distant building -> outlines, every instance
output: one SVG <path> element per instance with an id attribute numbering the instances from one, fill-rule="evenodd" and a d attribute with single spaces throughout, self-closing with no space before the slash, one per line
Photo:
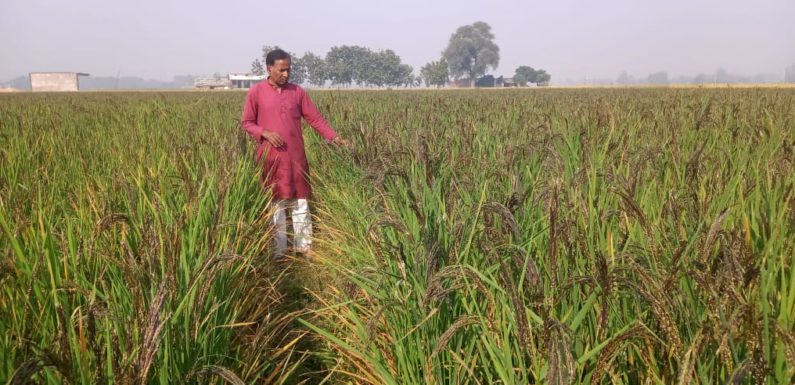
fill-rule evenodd
<path id="1" fill-rule="evenodd" d="M 476 79 L 474 86 L 477 88 L 491 88 L 514 87 L 518 87 L 513 78 L 506 78 L 502 76 L 498 77 L 494 77 L 493 75 L 486 75 Z M 470 79 L 459 79 L 457 80 L 449 81 L 446 87 L 453 88 L 472 88 L 472 83 Z"/>
<path id="2" fill-rule="evenodd" d="M 90 76 L 86 73 L 64 72 L 35 72 L 29 74 L 31 86 L 31 90 L 34 92 L 51 92 L 74 91 L 79 91 L 79 76 Z"/>
<path id="3" fill-rule="evenodd" d="M 230 89 L 230 83 L 228 77 L 213 76 L 211 77 L 194 77 L 194 87 L 200 89 L 210 90 L 217 89 Z"/>
<path id="4" fill-rule="evenodd" d="M 264 80 L 267 77 L 264 75 L 240 74 L 229 74 L 228 76 L 232 89 L 246 89 L 251 88 L 251 86 Z"/>
<path id="5" fill-rule="evenodd" d="M 198 77 L 194 78 L 194 87 L 200 89 L 205 89 L 209 90 L 218 89 L 247 89 L 266 78 L 266 75 L 236 74 L 229 74 L 225 76 Z"/>

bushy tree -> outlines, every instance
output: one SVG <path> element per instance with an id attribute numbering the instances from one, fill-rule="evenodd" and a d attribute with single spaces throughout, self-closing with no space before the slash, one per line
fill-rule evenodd
<path id="1" fill-rule="evenodd" d="M 432 61 L 423 66 L 420 71 L 421 78 L 423 79 L 426 86 L 434 86 L 438 87 L 445 86 L 449 80 L 449 67 L 447 61 L 443 58 L 438 61 Z"/>
<path id="2" fill-rule="evenodd" d="M 513 79 L 514 83 L 518 86 L 522 87 L 527 86 L 528 82 L 527 78 L 524 75 L 520 74 L 514 74 Z"/>
<path id="3" fill-rule="evenodd" d="M 529 83 L 535 83 L 536 74 L 536 70 L 529 66 L 523 66 L 518 67 L 515 71 L 515 73 L 513 78 L 515 83 L 520 86 L 525 86 Z"/>
<path id="4" fill-rule="evenodd" d="M 355 46 L 333 47 L 327 55 L 325 61 L 328 77 L 333 84 L 348 85 L 357 84 L 361 86 L 373 86 L 377 87 L 392 86 L 404 86 L 411 85 L 414 80 L 412 67 L 402 63 L 400 58 L 393 50 L 387 50 L 375 52 L 365 47 Z"/>
<path id="5" fill-rule="evenodd" d="M 363 62 L 368 60 L 369 51 L 366 47 L 344 45 L 332 47 L 326 56 L 325 62 L 328 73 L 328 78 L 336 85 L 352 85 L 354 81 L 359 80 L 363 71 L 362 68 L 366 66 Z"/>
<path id="6" fill-rule="evenodd" d="M 550 75 L 544 70 L 542 69 L 538 69 L 535 74 L 534 83 L 538 86 L 547 86 L 549 83 L 551 79 L 551 75 Z"/>
<path id="7" fill-rule="evenodd" d="M 413 82 L 412 67 L 406 64 L 401 63 L 400 57 L 392 50 L 387 50 L 376 52 L 371 52 L 362 60 L 366 67 L 360 76 L 359 83 L 365 86 L 375 86 L 379 87 L 388 86 L 400 86 L 409 85 Z"/>
<path id="8" fill-rule="evenodd" d="M 534 83 L 538 86 L 547 86 L 552 77 L 544 70 L 540 69 L 537 70 L 532 67 L 528 66 L 520 66 L 515 70 L 514 79 L 515 83 L 521 86 L 525 86 L 529 83 Z"/>
<path id="9" fill-rule="evenodd" d="M 481 21 L 460 27 L 451 36 L 447 47 L 443 52 L 443 56 L 449 65 L 450 75 L 454 78 L 468 77 L 472 86 L 478 77 L 484 75 L 488 68 L 496 69 L 499 62 L 499 48 L 494 41 L 495 37 L 491 30 L 490 25 Z"/>
<path id="10" fill-rule="evenodd" d="M 344 45 L 332 47 L 324 59 L 308 51 L 301 58 L 288 51 L 292 59 L 291 81 L 298 84 L 306 82 L 315 85 L 323 85 L 329 80 L 336 85 L 353 85 L 382 87 L 389 86 L 412 86 L 415 82 L 412 67 L 401 62 L 401 58 L 392 50 L 386 50 L 375 52 L 365 47 Z M 279 47 L 275 46 L 263 46 L 262 61 L 256 59 L 252 66 L 252 72 L 258 73 L 268 52 Z"/>
<path id="11" fill-rule="evenodd" d="M 290 54 L 291 58 L 291 63 L 290 82 L 297 84 L 302 84 L 306 82 L 308 69 L 307 68 L 301 57 L 299 57 L 293 54 Z"/>
<path id="12" fill-rule="evenodd" d="M 321 57 L 311 52 L 306 52 L 301 60 L 306 71 L 306 79 L 311 85 L 321 86 L 325 84 L 326 80 L 328 80 L 328 71 L 326 67 L 325 62 Z"/>

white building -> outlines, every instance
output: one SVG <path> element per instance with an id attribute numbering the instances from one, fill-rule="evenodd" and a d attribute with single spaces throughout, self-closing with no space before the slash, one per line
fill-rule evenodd
<path id="1" fill-rule="evenodd" d="M 31 86 L 31 90 L 35 92 L 50 92 L 73 91 L 79 91 L 79 76 L 90 76 L 86 73 L 64 72 L 34 72 L 29 74 Z"/>
<path id="2" fill-rule="evenodd" d="M 194 77 L 194 87 L 200 89 L 206 89 L 210 90 L 217 89 L 230 89 L 230 84 L 228 78 L 211 76 L 212 77 Z"/>
<path id="3" fill-rule="evenodd" d="M 250 88 L 255 84 L 260 82 L 266 79 L 266 75 L 239 74 L 230 74 L 228 75 L 231 86 L 231 88 L 236 89 L 246 89 Z"/>
<path id="4" fill-rule="evenodd" d="M 225 76 L 198 77 L 194 78 L 194 84 L 195 88 L 204 89 L 247 89 L 266 78 L 266 75 L 238 74 L 231 74 L 231 73 Z"/>

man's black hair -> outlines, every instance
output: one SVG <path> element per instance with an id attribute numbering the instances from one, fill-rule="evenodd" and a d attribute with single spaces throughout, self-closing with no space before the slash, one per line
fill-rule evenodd
<path id="1" fill-rule="evenodd" d="M 266 56 L 266 66 L 273 66 L 277 60 L 290 59 L 290 55 L 285 51 L 281 49 L 277 48 L 269 52 Z"/>

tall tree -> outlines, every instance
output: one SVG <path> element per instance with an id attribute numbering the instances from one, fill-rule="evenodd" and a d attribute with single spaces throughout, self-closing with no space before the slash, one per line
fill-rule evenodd
<path id="1" fill-rule="evenodd" d="M 446 85 L 449 80 L 449 66 L 446 60 L 443 58 L 438 61 L 432 61 L 423 66 L 420 71 L 421 76 L 424 81 L 426 86 L 433 86 L 440 87 Z"/>
<path id="2" fill-rule="evenodd" d="M 325 84 L 326 80 L 328 80 L 328 72 L 324 61 L 321 57 L 310 52 L 306 52 L 301 60 L 306 70 L 307 80 L 311 85 L 321 86 Z"/>
<path id="3" fill-rule="evenodd" d="M 327 53 L 325 61 L 328 72 L 328 78 L 336 85 L 346 85 L 350 86 L 355 81 L 360 83 L 367 70 L 370 65 L 370 57 L 372 52 L 368 49 L 364 47 L 343 45 L 334 47 Z"/>
<path id="4" fill-rule="evenodd" d="M 332 47 L 325 59 L 307 51 L 303 56 L 299 57 L 292 53 L 288 52 L 292 59 L 292 66 L 291 81 L 300 84 L 306 82 L 316 85 L 323 85 L 329 80 L 336 85 L 353 85 L 382 87 L 389 86 L 412 86 L 415 81 L 412 67 L 402 62 L 400 57 L 393 50 L 386 50 L 375 52 L 365 47 L 344 45 Z M 252 73 L 258 71 L 267 54 L 279 46 L 263 46 L 263 59 L 252 62 Z"/>
<path id="5" fill-rule="evenodd" d="M 262 63 L 259 59 L 255 59 L 252 63 L 251 69 L 251 73 L 255 75 L 264 75 L 265 71 L 264 67 Z"/>
<path id="6" fill-rule="evenodd" d="M 449 63 L 450 73 L 454 79 L 458 79 L 467 76 L 470 80 L 470 84 L 474 87 L 475 80 L 480 76 L 484 75 L 488 68 L 496 69 L 499 63 L 499 48 L 494 41 L 495 37 L 491 30 L 490 25 L 481 21 L 460 27 L 451 36 L 447 47 L 442 54 L 445 60 Z"/>
<path id="7" fill-rule="evenodd" d="M 306 65 L 301 58 L 291 53 L 291 63 L 290 82 L 297 84 L 303 84 L 306 80 L 308 71 Z"/>
<path id="8" fill-rule="evenodd" d="M 382 86 L 402 86 L 409 85 L 413 82 L 412 67 L 401 62 L 401 58 L 393 51 L 388 49 L 370 55 L 370 61 L 372 62 L 370 76 L 370 82 L 365 82 L 369 85 Z"/>
<path id="9" fill-rule="evenodd" d="M 392 50 L 387 50 L 375 52 L 366 47 L 356 46 L 333 47 L 326 56 L 325 63 L 328 78 L 335 84 L 348 85 L 357 84 L 361 86 L 373 86 L 377 87 L 392 86 L 403 86 L 412 84 L 414 79 L 412 67 L 401 62 L 401 58 Z"/>

